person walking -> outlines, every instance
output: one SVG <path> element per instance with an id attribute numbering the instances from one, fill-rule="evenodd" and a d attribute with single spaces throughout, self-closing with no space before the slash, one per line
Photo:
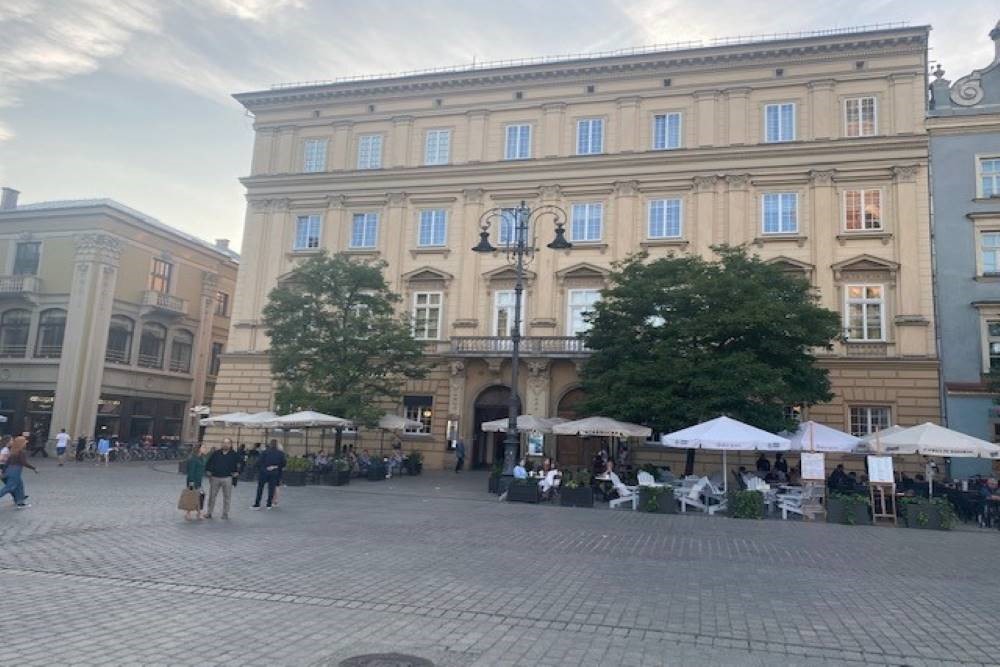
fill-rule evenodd
<path id="1" fill-rule="evenodd" d="M 199 443 L 192 452 L 187 462 L 186 473 L 186 484 L 188 489 L 196 490 L 200 492 L 205 473 L 206 463 L 205 457 L 203 454 L 202 447 Z M 192 511 L 195 513 L 195 519 L 202 519 L 201 508 L 201 501 L 198 510 L 185 510 L 185 519 L 190 521 Z M 204 494 L 200 493 L 202 499 Z"/>
<path id="2" fill-rule="evenodd" d="M 252 509 L 259 510 L 265 484 L 268 490 L 267 503 L 267 508 L 271 509 L 274 502 L 277 485 L 280 480 L 281 470 L 285 467 L 286 459 L 284 453 L 277 449 L 277 440 L 272 439 L 258 458 L 258 483 L 255 500 Z"/>
<path id="3" fill-rule="evenodd" d="M 85 452 L 87 447 L 87 441 L 86 436 L 80 435 L 77 440 L 76 445 L 76 449 L 75 458 L 77 462 L 82 462 L 84 457 Z"/>
<path id="4" fill-rule="evenodd" d="M 233 484 L 239 473 L 240 455 L 232 448 L 232 440 L 224 437 L 221 449 L 213 451 L 208 458 L 205 468 L 209 476 L 210 491 L 205 519 L 212 519 L 218 492 L 221 490 L 223 497 L 223 508 L 221 518 L 227 521 L 229 517 Z"/>
<path id="5" fill-rule="evenodd" d="M 97 444 L 97 451 L 98 457 L 97 464 L 99 464 L 102 458 L 106 466 L 109 465 L 109 458 L 111 446 L 111 442 L 106 435 L 102 435 Z"/>
<path id="6" fill-rule="evenodd" d="M 3 438 L 2 447 L 0 447 L 0 481 L 4 481 L 6 467 L 11 453 L 11 448 L 10 448 L 12 440 L 10 436 L 4 436 Z"/>
<path id="7" fill-rule="evenodd" d="M 455 448 L 456 460 L 455 473 L 459 473 L 463 468 L 465 456 L 465 447 L 463 439 L 459 437 L 456 442 Z"/>
<path id="8" fill-rule="evenodd" d="M 28 497 L 25 493 L 25 489 L 22 477 L 23 468 L 31 468 L 37 475 L 38 469 L 28 462 L 26 449 L 27 440 L 22 436 L 17 436 L 13 441 L 10 447 L 10 454 L 5 472 L 5 482 L 0 491 L 0 498 L 10 492 L 17 509 L 31 507 L 26 502 Z"/>
<path id="9" fill-rule="evenodd" d="M 61 429 L 59 433 L 56 437 L 56 449 L 58 464 L 60 467 L 64 466 L 66 450 L 70 440 L 70 436 L 65 429 Z"/>

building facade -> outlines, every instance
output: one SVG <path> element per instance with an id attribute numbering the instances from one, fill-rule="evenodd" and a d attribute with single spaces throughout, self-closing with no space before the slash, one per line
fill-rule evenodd
<path id="1" fill-rule="evenodd" d="M 832 402 L 810 408 L 810 417 L 852 432 L 939 419 L 938 368 L 935 352 L 927 180 L 928 148 L 924 125 L 927 27 L 867 31 L 552 62 L 266 90 L 235 96 L 255 117 L 256 134 L 250 173 L 244 180 L 249 202 L 232 326 L 213 411 L 268 409 L 272 404 L 265 337 L 259 320 L 270 289 L 302 259 L 322 250 L 387 261 L 387 280 L 402 297 L 437 366 L 428 379 L 408 385 L 403 403 L 391 409 L 426 422 L 424 430 L 406 436 L 408 446 L 423 449 L 431 466 L 445 460 L 447 435 L 463 435 L 473 463 L 489 464 L 498 458 L 497 443 L 479 431 L 480 422 L 504 416 L 510 378 L 508 333 L 513 306 L 513 270 L 504 253 L 473 253 L 484 211 L 496 207 L 555 205 L 567 211 L 570 250 L 550 251 L 551 226 L 531 231 L 539 249 L 528 271 L 519 393 L 525 413 L 573 417 L 581 394 L 577 377 L 588 355 L 577 336 L 615 261 L 644 249 L 652 258 L 678 252 L 710 256 L 713 243 L 747 244 L 764 258 L 806 276 L 819 291 L 824 305 L 843 314 L 845 339 L 823 357 L 837 396 Z M 576 442 L 558 443 L 557 455 L 570 465 L 587 454 Z"/>
<path id="2" fill-rule="evenodd" d="M 0 411 L 7 419 L 0 427 L 6 433 L 31 431 L 42 441 L 53 438 L 64 427 L 73 437 L 109 434 L 132 442 L 150 433 L 157 441 L 193 441 L 198 435 L 198 423 L 190 408 L 209 402 L 229 328 L 231 301 L 235 288 L 238 256 L 221 240 L 215 246 L 183 233 L 115 201 L 106 199 L 46 202 L 17 206 L 17 192 L 5 187 L 0 218 Z"/>
<path id="3" fill-rule="evenodd" d="M 985 381 L 986 373 L 1000 369 L 1000 22 L 989 34 L 995 45 L 994 62 L 951 83 L 939 68 L 931 85 L 931 97 L 927 123 L 930 140 L 936 294 L 939 329 L 944 413 L 949 427 L 990 441 L 1000 441 L 1000 423 Z"/>

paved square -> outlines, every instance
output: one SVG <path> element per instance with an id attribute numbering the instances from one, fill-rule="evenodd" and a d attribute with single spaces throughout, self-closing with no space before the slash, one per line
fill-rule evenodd
<path id="1" fill-rule="evenodd" d="M 279 510 L 249 512 L 253 484 L 241 484 L 235 491 L 233 521 L 185 522 L 174 508 L 182 483 L 175 464 L 132 464 L 104 469 L 80 463 L 59 469 L 46 460 L 41 475 L 25 474 L 33 508 L 15 512 L 6 498 L 0 507 L 0 595 L 7 602 L 1 651 L 3 664 L 190 664 L 333 665 L 358 654 L 395 652 L 423 657 L 438 665 L 503 665 L 876 664 L 880 665 L 1000 664 L 1000 531 L 939 532 L 680 515 L 672 516 L 499 503 L 487 493 L 484 475 L 435 473 L 378 483 L 355 480 L 347 487 L 286 487 Z"/>

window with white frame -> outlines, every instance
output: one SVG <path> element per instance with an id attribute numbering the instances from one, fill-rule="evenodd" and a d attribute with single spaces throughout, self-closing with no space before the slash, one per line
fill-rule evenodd
<path id="1" fill-rule="evenodd" d="M 990 371 L 996 371 L 1000 370 L 1000 320 L 987 320 L 985 324 L 986 326 L 986 356 L 987 366 L 985 370 Z"/>
<path id="2" fill-rule="evenodd" d="M 604 121 L 600 118 L 582 119 L 577 122 L 577 154 L 581 155 L 598 154 L 603 152 L 603 143 Z"/>
<path id="3" fill-rule="evenodd" d="M 374 212 L 354 213 L 352 221 L 350 248 L 373 248 L 377 245 L 378 225 L 378 213 Z"/>
<path id="4" fill-rule="evenodd" d="M 445 209 L 425 209 L 420 211 L 417 245 L 423 247 L 446 246 L 446 221 L 447 217 Z"/>
<path id="5" fill-rule="evenodd" d="M 494 318 L 493 335 L 501 337 L 510 337 L 514 321 L 515 301 L 515 290 L 498 290 L 494 292 L 494 305 L 493 312 Z M 522 310 L 521 327 L 523 334 L 524 320 L 524 298 L 522 292 L 521 306 Z"/>
<path id="6" fill-rule="evenodd" d="M 567 298 L 567 336 L 574 336 L 589 330 L 592 325 L 585 318 L 585 314 L 592 312 L 595 305 L 600 299 L 600 291 L 596 289 L 573 289 L 568 291 Z"/>
<path id="7" fill-rule="evenodd" d="M 514 244 L 516 241 L 517 222 L 518 208 L 502 208 L 499 215 L 498 224 L 498 240 L 500 244 L 504 246 Z M 527 226 L 524 231 L 525 241 L 527 244 L 529 237 Z"/>
<path id="8" fill-rule="evenodd" d="M 798 232 L 798 193 L 765 193 L 762 197 L 762 230 L 764 234 L 793 234 Z"/>
<path id="9" fill-rule="evenodd" d="M 531 157 L 531 125 L 527 124 L 512 124 L 505 127 L 505 148 L 504 159 L 511 160 L 527 159 Z"/>
<path id="10" fill-rule="evenodd" d="M 850 428 L 851 434 L 856 437 L 862 437 L 889 428 L 892 423 L 891 408 L 887 406 L 852 406 L 849 408 Z"/>
<path id="11" fill-rule="evenodd" d="M 981 270 L 983 275 L 995 275 L 1000 274 L 1000 231 L 983 231 L 979 233 L 979 248 Z"/>
<path id="12" fill-rule="evenodd" d="M 844 210 L 845 218 L 844 227 L 846 231 L 879 231 L 883 230 L 882 211 L 882 204 L 881 189 L 864 189 L 862 190 L 845 190 L 844 195 Z"/>
<path id="13" fill-rule="evenodd" d="M 648 238 L 653 239 L 674 239 L 682 237 L 682 200 L 678 198 L 650 200 L 648 210 Z"/>
<path id="14" fill-rule="evenodd" d="M 357 169 L 379 169 L 382 165 L 382 155 L 383 137 L 379 134 L 360 135 L 358 142 Z"/>
<path id="15" fill-rule="evenodd" d="M 407 395 L 403 397 L 404 417 L 414 421 L 420 422 L 420 427 L 409 427 L 405 428 L 405 433 L 418 434 L 430 434 L 433 414 L 433 396 L 427 396 Z"/>
<path id="16" fill-rule="evenodd" d="M 303 159 L 303 172 L 324 172 L 326 168 L 327 139 L 308 139 L 304 142 Z"/>
<path id="17" fill-rule="evenodd" d="M 293 250 L 305 250 L 316 249 L 320 247 L 321 219 L 319 215 L 313 215 L 305 215 L 297 217 L 296 222 L 295 236 L 293 242 Z"/>
<path id="18" fill-rule="evenodd" d="M 793 421 L 796 423 L 802 423 L 805 410 L 802 404 L 783 405 L 783 417 L 787 420 Z"/>
<path id="19" fill-rule="evenodd" d="M 864 96 L 866 97 L 849 98 L 845 100 L 845 133 L 847 137 L 862 137 L 873 136 L 877 135 L 876 98 L 872 96 Z"/>
<path id="20" fill-rule="evenodd" d="M 13 275 L 37 275 L 40 261 L 40 257 L 41 243 L 36 241 L 16 242 L 13 270 Z"/>
<path id="21" fill-rule="evenodd" d="M 883 285 L 846 285 L 845 326 L 848 340 L 857 341 L 885 341 L 885 302 Z"/>
<path id="22" fill-rule="evenodd" d="M 425 154 L 424 165 L 443 165 L 448 163 L 450 159 L 450 148 L 451 130 L 445 129 L 428 130 L 425 135 Z"/>
<path id="23" fill-rule="evenodd" d="M 603 204 L 598 202 L 572 204 L 570 232 L 571 241 L 578 242 L 596 242 L 602 239 Z"/>
<path id="24" fill-rule="evenodd" d="M 769 143 L 794 141 L 796 128 L 795 115 L 796 105 L 792 103 L 782 103 L 778 104 L 769 104 L 765 106 L 765 142 Z"/>
<path id="25" fill-rule="evenodd" d="M 1000 157 L 979 158 L 980 196 L 984 198 L 996 197 L 1000 197 Z"/>
<path id="26" fill-rule="evenodd" d="M 654 115 L 653 120 L 653 136 L 652 149 L 657 150 L 678 149 L 681 144 L 681 113 L 675 111 L 674 113 L 658 114 Z"/>
<path id="27" fill-rule="evenodd" d="M 416 292 L 414 296 L 413 313 L 413 338 L 420 340 L 438 340 L 440 332 L 441 310 L 443 296 L 441 292 Z"/>

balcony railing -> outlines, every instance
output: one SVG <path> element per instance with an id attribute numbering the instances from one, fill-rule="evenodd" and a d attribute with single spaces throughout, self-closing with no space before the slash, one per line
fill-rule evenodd
<path id="1" fill-rule="evenodd" d="M 138 356 L 138 365 L 145 368 L 162 369 L 163 365 L 162 357 L 159 356 L 140 353 Z"/>
<path id="2" fill-rule="evenodd" d="M 164 312 L 183 315 L 187 313 L 188 304 L 186 300 L 168 294 L 153 290 L 148 290 L 143 292 L 142 305 L 157 309 Z"/>
<path id="3" fill-rule="evenodd" d="M 186 373 L 190 373 L 190 361 L 174 359 L 169 360 L 169 371 L 173 372 Z"/>
<path id="4" fill-rule="evenodd" d="M 35 358 L 61 358 L 62 345 L 40 345 L 36 350 Z"/>
<path id="5" fill-rule="evenodd" d="M 125 350 L 109 349 L 106 350 L 105 359 L 106 362 L 115 364 L 128 365 L 130 362 Z"/>
<path id="6" fill-rule="evenodd" d="M 7 358 L 24 358 L 27 350 L 27 345 L 17 345 L 10 344 L 0 347 L 0 357 Z"/>
<path id="7" fill-rule="evenodd" d="M 521 341 L 520 351 L 523 355 L 554 356 L 583 356 L 590 353 L 583 340 L 575 337 L 523 337 Z M 477 355 L 508 355 L 512 350 L 512 340 L 508 337 L 474 336 L 476 337 L 451 337 L 450 353 L 455 354 L 472 356 Z"/>
<path id="8" fill-rule="evenodd" d="M 5 276 L 0 276 L 0 294 L 5 295 L 20 295 L 37 294 L 40 290 L 40 281 L 37 276 L 29 275 L 9 275 Z"/>

